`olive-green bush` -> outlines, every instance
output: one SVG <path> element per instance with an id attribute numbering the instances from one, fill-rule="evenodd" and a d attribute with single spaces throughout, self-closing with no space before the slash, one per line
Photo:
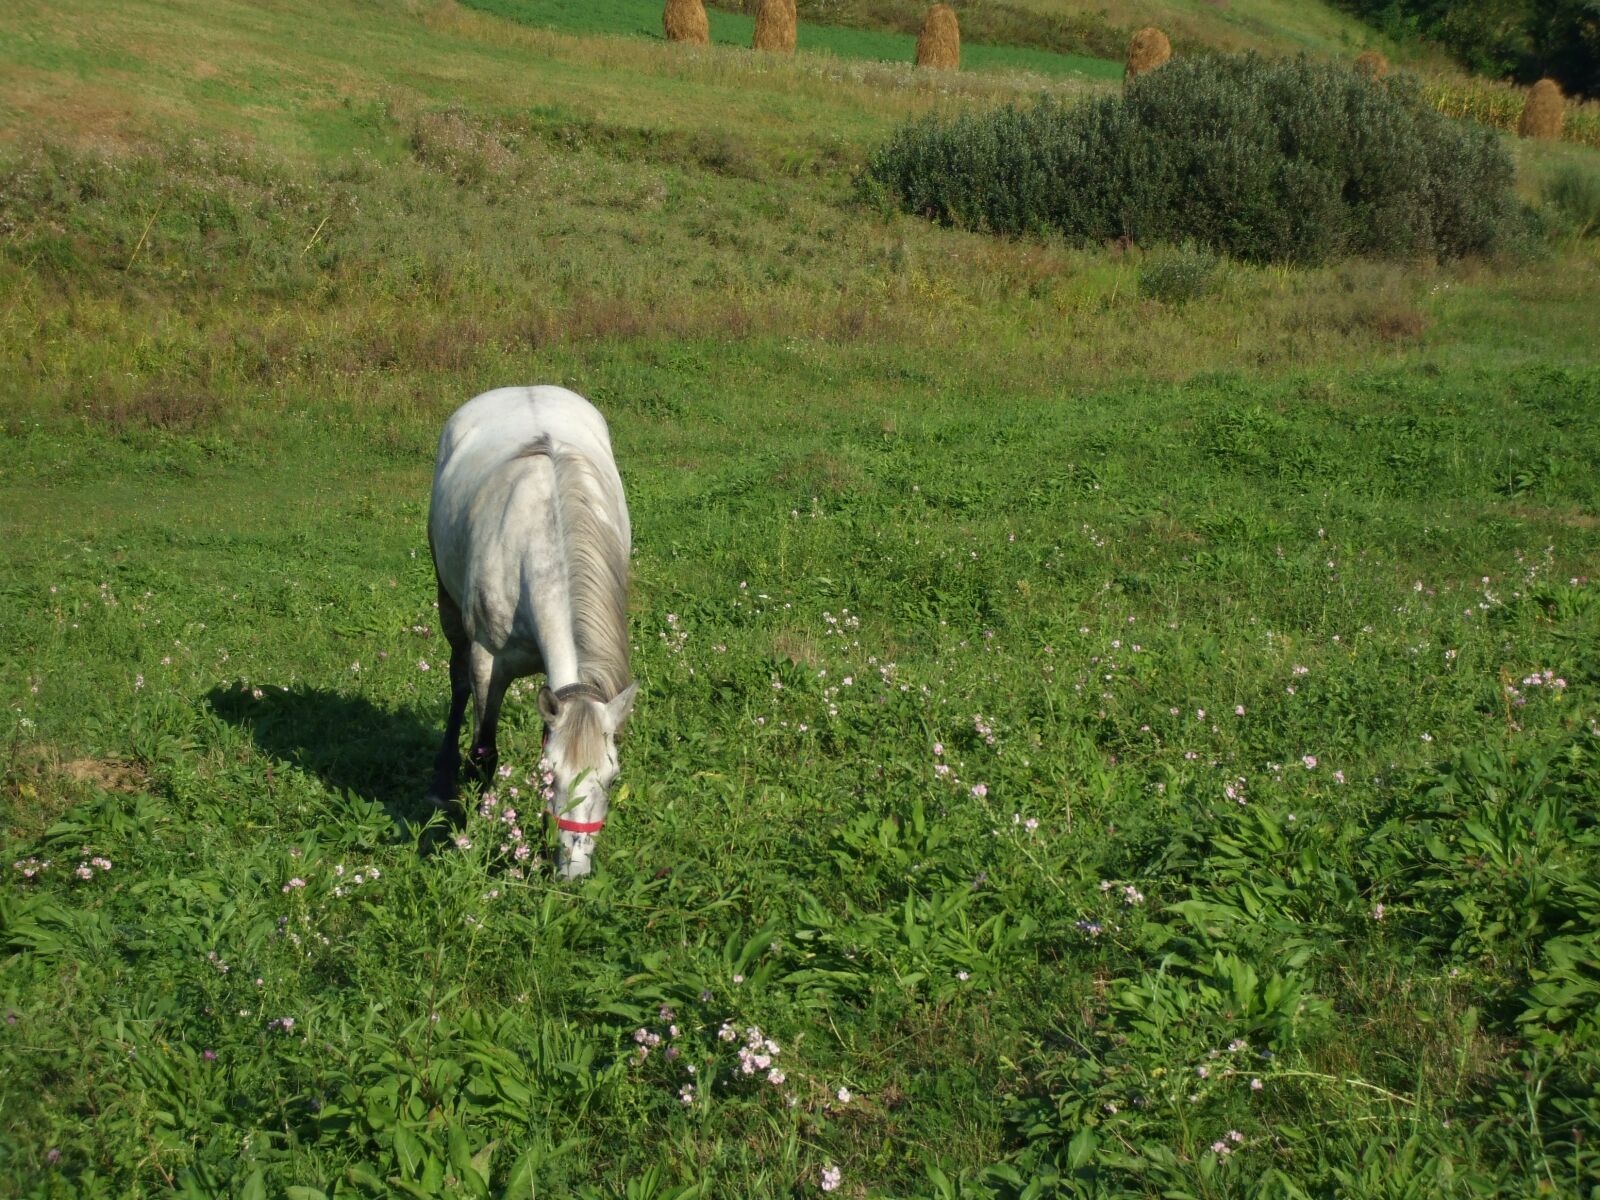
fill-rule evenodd
<path id="1" fill-rule="evenodd" d="M 1008 233 L 1058 231 L 1077 241 L 1191 242 L 1242 259 L 1314 262 L 1347 255 L 1452 258 L 1495 250 L 1526 228 L 1512 189 L 1513 163 L 1494 132 L 1452 121 L 1425 107 L 1407 79 L 1372 80 L 1343 65 L 1242 56 L 1179 60 L 1130 83 L 1124 94 L 1069 106 L 1047 97 L 1030 107 L 1009 106 L 947 120 L 929 116 L 902 127 L 870 158 L 864 177 L 867 186 L 914 213 L 958 226 Z"/>

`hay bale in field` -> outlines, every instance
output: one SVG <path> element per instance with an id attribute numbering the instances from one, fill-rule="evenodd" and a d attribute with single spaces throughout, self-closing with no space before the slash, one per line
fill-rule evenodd
<path id="1" fill-rule="evenodd" d="M 667 40 L 698 45 L 708 45 L 710 40 L 708 20 L 701 0 L 667 0 L 663 15 L 663 26 Z"/>
<path id="2" fill-rule="evenodd" d="M 1382 52 L 1374 49 L 1369 49 L 1359 54 L 1354 61 L 1354 69 L 1360 74 L 1375 81 L 1385 79 L 1391 71 L 1390 63 Z"/>
<path id="3" fill-rule="evenodd" d="M 959 67 L 960 47 L 959 25 L 954 9 L 943 3 L 931 6 L 927 12 L 917 41 L 915 62 L 918 67 L 928 67 L 954 70 Z"/>
<path id="4" fill-rule="evenodd" d="M 791 54 L 795 52 L 797 33 L 797 19 L 796 0 L 760 0 L 756 13 L 754 32 L 752 44 L 753 49 L 781 53 Z"/>
<path id="5" fill-rule="evenodd" d="M 1565 104 L 1559 85 L 1552 79 L 1546 78 L 1538 81 L 1529 91 L 1519 123 L 1518 132 L 1521 137 L 1555 141 L 1561 137 L 1565 114 Z"/>
<path id="6" fill-rule="evenodd" d="M 1159 67 L 1171 58 L 1171 43 L 1162 31 L 1155 27 L 1145 27 L 1135 32 L 1130 40 L 1125 67 L 1125 82 L 1131 81 L 1139 75 Z"/>

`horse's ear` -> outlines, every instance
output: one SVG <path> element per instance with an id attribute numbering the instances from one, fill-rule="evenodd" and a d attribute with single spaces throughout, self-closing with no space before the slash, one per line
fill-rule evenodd
<path id="1" fill-rule="evenodd" d="M 607 721 L 613 731 L 620 731 L 632 711 L 638 687 L 637 683 L 633 683 L 606 704 Z"/>
<path id="2" fill-rule="evenodd" d="M 538 695 L 538 707 L 542 718 L 547 726 L 553 723 L 559 711 L 560 702 L 554 692 L 547 686 L 542 686 Z"/>

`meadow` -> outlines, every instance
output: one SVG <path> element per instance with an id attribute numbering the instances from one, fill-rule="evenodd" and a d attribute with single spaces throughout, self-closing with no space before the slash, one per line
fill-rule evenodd
<path id="1" fill-rule="evenodd" d="M 470 0 L 468 7 L 535 28 L 553 29 L 576 34 L 608 34 L 660 38 L 662 34 L 660 6 L 627 0 Z M 797 50 L 843 58 L 905 63 L 914 61 L 917 24 L 889 25 L 869 19 L 852 21 L 853 13 L 824 10 L 819 14 L 824 20 L 803 20 L 799 26 Z M 1108 57 L 1087 53 L 1089 46 L 1060 47 L 989 43 L 982 40 L 968 40 L 962 47 L 963 64 L 970 70 L 1030 71 L 1047 76 L 1074 76 L 1102 80 L 1121 79 L 1122 65 L 1114 53 Z M 707 10 L 712 44 L 750 48 L 755 18 L 736 4 Z"/>
<path id="2" fill-rule="evenodd" d="M 24 1196 L 995 1197 L 1595 1197 L 1600 1129 L 1600 258 L 1594 241 L 1556 236 L 1507 260 L 1262 266 L 1222 261 L 1194 299 L 1163 286 L 1181 252 L 945 230 L 865 201 L 854 180 L 868 155 L 908 116 L 1096 87 L 1090 79 L 997 69 L 940 79 L 830 53 L 775 63 L 745 51 L 521 27 L 454 4 L 87 0 L 71 13 L 26 0 L 0 38 L 0 867 L 0 1193 Z M 633 666 L 642 690 L 592 879 L 509 875 L 487 820 L 447 830 L 422 800 L 447 691 L 424 526 L 434 440 L 451 409 L 485 387 L 543 380 L 579 389 L 609 416 L 634 522 Z M 540 728 L 529 685 L 502 723 L 503 797 L 532 819 Z M 1532 203 L 1555 168 L 1600 166 L 1585 147 L 1516 145 L 1520 187 Z"/>

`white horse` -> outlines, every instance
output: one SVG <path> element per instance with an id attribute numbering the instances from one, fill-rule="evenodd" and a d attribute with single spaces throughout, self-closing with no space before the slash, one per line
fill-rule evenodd
<path id="1" fill-rule="evenodd" d="M 497 770 L 496 727 L 505 690 L 513 679 L 542 671 L 547 678 L 538 700 L 545 727 L 545 753 L 555 777 L 548 808 L 558 822 L 559 872 L 569 878 L 589 873 L 595 841 L 609 814 L 608 791 L 620 770 L 615 741 L 637 693 L 628 667 L 627 594 L 631 529 L 605 419 L 586 399 L 560 387 L 501 388 L 475 397 L 450 416 L 440 439 L 429 516 L 429 538 L 438 585 L 441 626 L 450 644 L 451 710 L 435 765 L 432 798 L 442 805 L 455 799 L 461 723 L 469 693 L 475 706 L 472 763 L 480 781 L 491 786 Z"/>

